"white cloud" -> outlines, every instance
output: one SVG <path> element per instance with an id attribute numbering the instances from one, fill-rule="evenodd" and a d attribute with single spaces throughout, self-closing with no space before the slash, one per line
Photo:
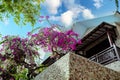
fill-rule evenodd
<path id="1" fill-rule="evenodd" d="M 94 18 L 94 16 L 91 11 L 92 10 L 90 10 L 79 4 L 79 5 L 75 3 L 75 0 L 65 0 L 63 1 L 65 5 L 68 10 L 69 11 L 67 11 L 62 14 L 61 15 L 61 22 L 65 24 L 67 26 L 71 25 L 73 23 L 74 19 L 79 18 L 77 17 L 81 14 L 79 13 L 82 13 L 83 18 L 88 19 Z"/>
<path id="2" fill-rule="evenodd" d="M 56 10 L 60 7 L 61 3 L 61 0 L 46 0 L 45 2 L 48 9 L 51 14 L 57 14 L 58 11 Z"/>
<path id="3" fill-rule="evenodd" d="M 51 16 L 49 20 L 58 21 L 60 20 L 60 16 Z"/>
<path id="4" fill-rule="evenodd" d="M 70 9 L 74 14 L 74 18 L 77 18 L 79 15 L 84 9 L 84 7 L 79 5 L 78 5 L 74 6 L 74 7 Z"/>
<path id="5" fill-rule="evenodd" d="M 46 0 L 47 5 L 49 9 L 51 12 L 51 13 L 56 14 L 57 12 L 57 10 L 60 6 L 62 2 L 65 6 L 66 9 L 67 7 L 67 11 L 62 13 L 60 16 L 53 16 L 49 19 L 55 21 L 59 21 L 63 23 L 66 27 L 70 26 L 74 21 L 77 17 L 78 19 L 78 16 L 82 13 L 83 18 L 87 19 L 94 18 L 94 16 L 90 10 L 79 4 L 77 4 L 76 5 L 75 0 Z"/>
<path id="6" fill-rule="evenodd" d="M 9 24 L 9 20 L 5 17 L 3 19 L 4 24 L 7 26 Z"/>
<path id="7" fill-rule="evenodd" d="M 61 22 L 67 26 L 70 26 L 72 24 L 73 18 L 74 13 L 71 11 L 67 11 L 61 15 Z"/>
<path id="8" fill-rule="evenodd" d="M 66 26 L 70 26 L 73 22 L 74 19 L 77 18 L 80 13 L 81 11 L 82 13 L 82 7 L 78 6 L 76 6 L 72 8 L 62 14 L 61 13 L 61 18 L 60 19 L 62 23 Z"/>
<path id="9" fill-rule="evenodd" d="M 96 17 L 92 14 L 91 10 L 87 9 L 84 9 L 82 13 L 83 17 L 86 19 L 90 19 Z"/>
<path id="10" fill-rule="evenodd" d="M 75 4 L 75 0 L 62 0 L 65 6 L 68 10 L 65 12 L 61 14 L 61 18 L 60 19 L 61 21 L 66 27 L 71 25 L 72 24 L 74 19 L 77 18 L 80 13 L 81 12 L 82 12 L 83 7 L 81 5 Z"/>
<path id="11" fill-rule="evenodd" d="M 102 5 L 103 0 L 93 0 L 94 2 L 94 4 L 93 4 L 96 8 L 100 8 Z"/>
<path id="12" fill-rule="evenodd" d="M 75 4 L 75 0 L 62 0 L 65 5 L 66 8 L 69 9 L 73 8 L 73 7 Z"/>

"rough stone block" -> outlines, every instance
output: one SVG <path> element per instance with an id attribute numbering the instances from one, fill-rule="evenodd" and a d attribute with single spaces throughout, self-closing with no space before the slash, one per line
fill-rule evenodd
<path id="1" fill-rule="evenodd" d="M 36 76 L 35 80 L 120 80 L 120 73 L 107 68 L 99 64 L 89 60 L 78 55 L 72 53 L 68 53 L 53 64 L 46 69 L 40 74 L 37 76 Z"/>

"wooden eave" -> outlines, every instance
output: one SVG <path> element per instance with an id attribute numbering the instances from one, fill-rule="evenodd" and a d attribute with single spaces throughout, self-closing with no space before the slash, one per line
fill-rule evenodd
<path id="1" fill-rule="evenodd" d="M 89 46 L 87 45 L 89 44 L 101 37 L 103 35 L 109 30 L 110 32 L 113 36 L 114 37 L 116 37 L 116 35 L 114 29 L 115 28 L 117 28 L 113 25 L 109 24 L 105 22 L 103 22 L 99 25 L 93 30 L 81 39 L 82 42 L 83 43 L 77 46 L 77 50 L 83 49 L 85 46 Z M 115 35 L 113 35 L 113 34 L 114 34 Z"/>

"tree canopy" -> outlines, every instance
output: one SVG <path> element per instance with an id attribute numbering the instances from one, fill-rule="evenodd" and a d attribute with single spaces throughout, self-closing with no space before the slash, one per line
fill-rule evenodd
<path id="1" fill-rule="evenodd" d="M 2 22 L 4 18 L 10 18 L 12 16 L 14 19 L 15 23 L 20 24 L 24 24 L 25 25 L 27 23 L 31 23 L 32 26 L 35 24 L 40 14 L 40 3 L 44 1 L 45 0 L 1 0 L 0 3 L 0 19 Z"/>

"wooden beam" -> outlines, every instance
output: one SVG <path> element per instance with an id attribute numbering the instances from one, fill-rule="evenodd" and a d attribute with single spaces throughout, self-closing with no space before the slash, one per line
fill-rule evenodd
<path id="1" fill-rule="evenodd" d="M 110 32 L 109 31 L 108 29 L 107 32 L 107 36 L 111 47 L 112 45 L 113 47 L 113 43 Z"/>

